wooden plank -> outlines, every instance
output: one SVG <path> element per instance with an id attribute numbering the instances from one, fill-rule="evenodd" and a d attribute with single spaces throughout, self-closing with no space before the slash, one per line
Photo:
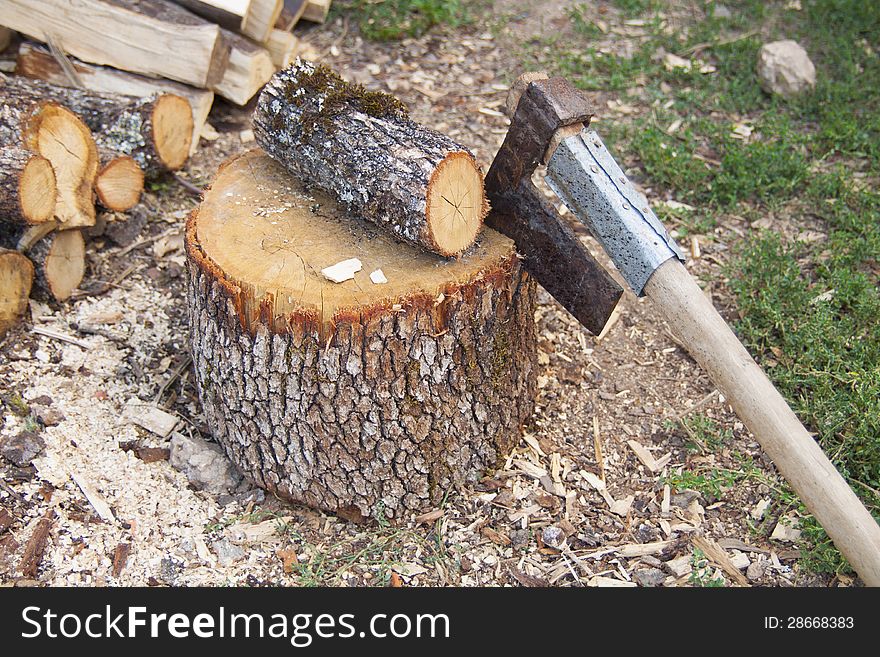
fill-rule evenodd
<path id="1" fill-rule="evenodd" d="M 2 24 L 44 42 L 46 34 L 51 34 L 66 53 L 88 62 L 152 76 L 163 77 L 208 89 L 222 78 L 228 59 L 228 49 L 218 26 L 194 15 L 179 6 L 159 0 L 2 0 Z"/>
<path id="2" fill-rule="evenodd" d="M 229 31 L 223 30 L 223 37 L 231 46 L 229 63 L 221 81 L 213 87 L 214 91 L 222 97 L 239 105 L 245 105 L 263 86 L 272 76 L 277 71 L 269 51 L 246 38 Z"/>
<path id="3" fill-rule="evenodd" d="M 214 98 L 214 91 L 199 89 L 166 79 L 150 78 L 104 66 L 89 64 L 73 58 L 69 59 L 84 89 L 104 93 L 111 93 L 137 97 L 145 97 L 157 93 L 172 93 L 187 99 L 191 105 L 193 118 L 193 134 L 190 155 L 196 150 L 202 128 L 208 117 Z M 33 78 L 40 79 L 61 86 L 75 86 L 46 46 L 32 42 L 25 42 L 20 45 L 15 73 Z"/>
<path id="4" fill-rule="evenodd" d="M 303 19 L 314 22 L 320 23 L 324 23 L 328 15 L 331 3 L 332 0 L 307 0 L 306 8 L 302 16 Z"/>

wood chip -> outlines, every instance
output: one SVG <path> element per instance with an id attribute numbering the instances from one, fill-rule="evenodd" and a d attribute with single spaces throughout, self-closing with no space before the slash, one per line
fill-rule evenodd
<path id="1" fill-rule="evenodd" d="M 789 517 L 782 517 L 777 523 L 770 537 L 773 540 L 788 542 L 795 542 L 801 537 L 801 530 L 799 529 L 797 520 Z"/>
<path id="2" fill-rule="evenodd" d="M 632 558 L 658 554 L 670 547 L 674 543 L 671 541 L 658 541 L 654 542 L 639 544 L 629 544 L 618 547 L 616 551 L 619 555 L 625 558 Z"/>
<path id="3" fill-rule="evenodd" d="M 547 579 L 540 577 L 530 575 L 514 567 L 509 567 L 509 572 L 514 579 L 523 586 L 528 587 L 549 587 L 550 583 Z"/>
<path id="4" fill-rule="evenodd" d="M 75 473 L 71 473 L 71 477 L 83 493 L 100 518 L 106 522 L 111 523 L 115 522 L 115 517 L 111 508 L 104 497 L 82 476 Z"/>
<path id="5" fill-rule="evenodd" d="M 0 533 L 4 532 L 7 528 L 11 526 L 13 522 L 13 518 L 11 514 L 4 508 L 0 506 Z"/>
<path id="6" fill-rule="evenodd" d="M 604 458 L 599 428 L 598 416 L 594 415 L 593 418 L 593 436 L 595 459 L 600 471 L 600 477 L 603 483 L 605 480 L 605 469 Z"/>
<path id="7" fill-rule="evenodd" d="M 114 552 L 112 563 L 112 576 L 118 578 L 125 567 L 130 553 L 131 544 L 123 542 L 118 544 Z"/>
<path id="8" fill-rule="evenodd" d="M 634 501 L 634 495 L 629 495 L 620 500 L 614 501 L 614 503 L 610 504 L 610 508 L 611 512 L 622 517 L 626 516 L 629 512 Z"/>
<path id="9" fill-rule="evenodd" d="M 736 549 L 744 552 L 748 552 L 764 554 L 769 554 L 770 551 L 762 548 L 756 547 L 734 538 L 722 538 L 717 541 L 720 547 L 727 549 Z"/>
<path id="10" fill-rule="evenodd" d="M 331 266 L 325 268 L 321 270 L 322 275 L 329 280 L 335 283 L 341 283 L 354 278 L 354 274 L 362 269 L 362 262 L 357 258 L 351 258 L 339 262 Z"/>
<path id="11" fill-rule="evenodd" d="M 398 588 L 403 587 L 403 583 L 401 578 L 399 574 L 392 571 L 390 577 L 390 587 L 394 588 Z"/>
<path id="12" fill-rule="evenodd" d="M 703 536 L 693 536 L 693 545 L 704 553 L 707 559 L 720 568 L 731 577 L 734 581 L 742 586 L 748 586 L 748 580 L 731 561 L 725 550 L 718 545 L 713 539 Z"/>
<path id="13" fill-rule="evenodd" d="M 55 516 L 55 510 L 50 508 L 38 522 L 25 545 L 18 568 L 22 576 L 29 578 L 33 578 L 37 576 L 49 538 L 50 532 Z"/>
<path id="14" fill-rule="evenodd" d="M 415 517 L 415 522 L 418 524 L 426 524 L 431 523 L 437 520 L 443 516 L 444 512 L 442 509 L 436 509 L 431 511 L 427 512 Z"/>
<path id="15" fill-rule="evenodd" d="M 146 405 L 131 404 L 126 407 L 124 414 L 126 419 L 163 438 L 167 438 L 173 431 L 179 422 L 179 418 L 154 406 Z"/>
<path id="16" fill-rule="evenodd" d="M 481 535 L 498 545 L 505 547 L 511 545 L 512 541 L 508 535 L 497 531 L 489 527 L 483 527 L 481 530 Z"/>
<path id="17" fill-rule="evenodd" d="M 549 475 L 546 469 L 539 467 L 528 461 L 521 459 L 514 459 L 513 463 L 519 470 L 521 472 L 535 479 L 539 479 Z"/>
<path id="18" fill-rule="evenodd" d="M 295 549 L 290 548 L 280 550 L 276 553 L 282 561 L 282 568 L 284 573 L 290 574 L 294 571 L 294 566 L 299 564 L 297 553 Z"/>
<path id="19" fill-rule="evenodd" d="M 597 575 L 591 578 L 588 582 L 588 587 L 624 587 L 629 588 L 638 586 L 635 582 L 621 580 L 619 579 Z"/>

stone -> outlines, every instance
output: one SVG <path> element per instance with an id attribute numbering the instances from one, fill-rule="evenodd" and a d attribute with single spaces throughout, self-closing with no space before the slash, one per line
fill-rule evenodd
<path id="1" fill-rule="evenodd" d="M 37 420 L 44 426 L 49 427 L 56 426 L 66 419 L 63 413 L 57 409 L 49 407 L 37 407 L 34 413 Z"/>
<path id="2" fill-rule="evenodd" d="M 756 561 L 751 563 L 746 570 L 746 576 L 750 582 L 759 582 L 763 577 L 766 569 L 767 561 Z"/>
<path id="3" fill-rule="evenodd" d="M 661 586 L 666 579 L 666 575 L 660 570 L 656 568 L 646 568 L 635 571 L 633 574 L 633 578 L 641 587 L 654 587 Z"/>
<path id="4" fill-rule="evenodd" d="M 670 505 L 684 509 L 687 509 L 693 501 L 698 500 L 701 495 L 698 491 L 692 490 L 682 490 L 682 491 L 671 496 Z"/>
<path id="5" fill-rule="evenodd" d="M 542 539 L 545 545 L 550 546 L 548 547 L 559 549 L 565 543 L 565 532 L 559 527 L 551 525 L 544 528 L 542 535 Z"/>
<path id="6" fill-rule="evenodd" d="M 816 79 L 815 68 L 806 51 L 796 42 L 792 40 L 783 40 L 763 45 L 759 52 L 757 70 L 762 88 L 768 93 L 789 97 L 799 94 L 815 87 Z"/>
<path id="7" fill-rule="evenodd" d="M 45 448 L 45 443 L 42 437 L 38 434 L 28 431 L 23 431 L 13 437 L 6 439 L 0 446 L 0 453 L 7 460 L 19 467 L 27 467 Z"/>
<path id="8" fill-rule="evenodd" d="M 223 568 L 243 558 L 246 554 L 244 548 L 234 543 L 225 537 L 212 543 L 211 548 L 217 556 L 218 562 Z"/>
<path id="9" fill-rule="evenodd" d="M 726 19 L 732 17 L 732 13 L 730 9 L 726 6 L 722 4 L 716 4 L 712 12 L 712 17 L 718 19 Z"/>
<path id="10" fill-rule="evenodd" d="M 677 578 L 690 574 L 692 571 L 691 559 L 689 555 L 685 555 L 668 561 L 664 564 L 664 568 L 672 575 Z"/>
<path id="11" fill-rule="evenodd" d="M 730 563 L 740 570 L 745 570 L 751 565 L 751 561 L 748 556 L 744 553 L 738 550 L 734 550 L 730 558 Z"/>
<path id="12" fill-rule="evenodd" d="M 219 446 L 200 439 L 190 438 L 179 433 L 173 433 L 171 440 L 170 464 L 183 473 L 195 488 L 216 494 L 227 493 L 239 484 L 242 477 Z"/>

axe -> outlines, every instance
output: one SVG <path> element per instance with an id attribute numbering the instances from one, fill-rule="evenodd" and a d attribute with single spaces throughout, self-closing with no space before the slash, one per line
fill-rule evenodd
<path id="1" fill-rule="evenodd" d="M 485 223 L 515 240 L 526 269 L 591 332 L 598 334 L 623 292 L 579 242 L 572 230 L 535 188 L 530 179 L 539 162 L 546 164 L 546 183 L 603 247 L 634 294 L 648 297 L 668 322 L 692 357 L 707 373 L 807 507 L 868 586 L 880 586 L 880 527 L 759 367 L 683 266 L 684 256 L 643 197 L 628 180 L 596 132 L 588 127 L 592 112 L 584 97 L 564 79 L 533 73 L 522 75 L 512 87 L 507 108 L 512 121 L 505 139 L 486 177 L 486 190 L 493 209 Z"/>

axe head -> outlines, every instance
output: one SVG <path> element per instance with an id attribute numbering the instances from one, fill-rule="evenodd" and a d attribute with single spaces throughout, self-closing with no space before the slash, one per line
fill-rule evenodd
<path id="1" fill-rule="evenodd" d="M 564 79 L 528 74 L 513 86 L 510 105 L 515 107 L 508 133 L 486 176 L 486 191 L 492 209 L 486 220 L 486 224 L 513 239 L 529 273 L 586 328 L 598 336 L 624 291 L 594 258 L 568 223 L 531 183 L 531 176 L 556 138 L 569 133 L 567 126 L 577 132 L 592 117 L 592 110 L 581 94 Z"/>

